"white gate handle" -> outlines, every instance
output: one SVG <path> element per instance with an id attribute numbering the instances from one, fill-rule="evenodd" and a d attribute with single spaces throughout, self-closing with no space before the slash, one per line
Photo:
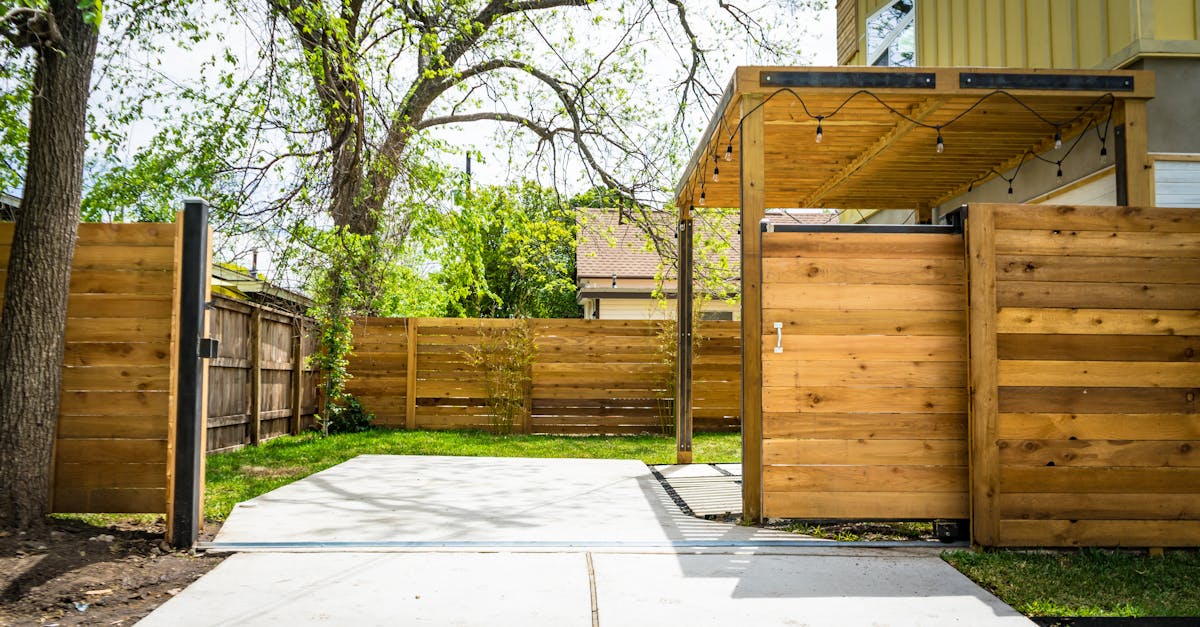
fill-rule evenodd
<path id="1" fill-rule="evenodd" d="M 783 322 L 774 322 L 773 325 L 774 328 L 777 332 L 777 343 L 774 349 L 774 353 L 783 353 L 782 340 L 782 334 Z"/>

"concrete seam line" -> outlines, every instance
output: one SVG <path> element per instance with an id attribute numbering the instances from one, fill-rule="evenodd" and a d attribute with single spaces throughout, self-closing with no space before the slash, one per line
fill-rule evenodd
<path id="1" fill-rule="evenodd" d="M 586 562 L 588 571 L 590 595 L 591 611 L 592 627 L 599 627 L 598 603 L 597 596 L 597 590 L 594 565 L 593 561 L 592 552 L 586 553 Z"/>

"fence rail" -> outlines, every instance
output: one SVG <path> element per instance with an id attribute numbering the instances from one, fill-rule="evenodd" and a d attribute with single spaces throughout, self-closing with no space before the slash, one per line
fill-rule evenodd
<path id="1" fill-rule="evenodd" d="M 519 337 L 529 338 L 525 391 L 521 392 L 527 418 L 513 428 L 526 433 L 623 434 L 667 431 L 672 427 L 673 369 L 664 342 L 673 342 L 673 336 L 661 321 L 552 319 L 522 320 L 368 318 L 355 323 L 355 354 L 350 358 L 348 390 L 359 397 L 381 426 L 428 429 L 493 428 L 496 420 L 493 399 L 499 346 L 520 343 Z M 701 340 L 696 351 L 695 427 L 701 431 L 727 431 L 739 428 L 740 348 L 737 322 L 706 322 L 697 329 Z"/>

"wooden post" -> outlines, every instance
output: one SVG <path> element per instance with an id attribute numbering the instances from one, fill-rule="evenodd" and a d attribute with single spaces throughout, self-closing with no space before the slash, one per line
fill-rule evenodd
<path id="1" fill-rule="evenodd" d="M 250 326 L 250 349 L 249 430 L 250 444 L 256 446 L 260 443 L 261 435 L 261 374 L 262 332 L 262 310 L 256 306 L 251 309 Z"/>
<path id="2" fill-rule="evenodd" d="M 1124 176 L 1125 204 L 1134 207 L 1151 207 L 1156 205 L 1153 190 L 1153 167 L 1148 155 L 1147 121 L 1146 102 L 1142 100 L 1120 100 L 1118 120 L 1120 137 L 1123 141 L 1118 142 L 1118 163 L 1124 165 Z"/>
<path id="3" fill-rule="evenodd" d="M 414 431 L 417 427 L 416 415 L 417 353 L 417 330 L 418 324 L 416 318 L 406 318 L 407 339 L 406 382 L 406 413 L 405 428 Z"/>
<path id="4" fill-rule="evenodd" d="M 997 544 L 999 519 L 997 504 L 999 496 L 999 451 L 997 444 L 998 381 L 996 268 L 994 214 L 990 206 L 970 206 L 966 216 L 966 241 L 968 278 L 969 386 L 968 450 L 969 454 L 969 494 L 972 543 L 990 547 Z"/>
<path id="5" fill-rule="evenodd" d="M 741 409 L 742 417 L 743 518 L 756 523 L 762 519 L 762 339 L 761 248 L 760 223 L 765 211 L 765 161 L 763 95 L 747 94 L 742 99 L 741 108 L 743 119 L 741 138 L 741 214 L 742 364 Z"/>
<path id="6" fill-rule="evenodd" d="M 304 364 L 303 345 L 304 324 L 301 316 L 295 316 L 293 320 L 296 331 L 292 343 L 292 377 L 290 393 L 291 403 L 291 415 L 289 429 L 290 434 L 295 435 L 299 434 L 301 429 L 303 377 Z"/>
<path id="7" fill-rule="evenodd" d="M 920 202 L 915 211 L 915 222 L 918 224 L 932 224 L 933 222 L 932 207 L 926 202 Z"/>
<path id="8" fill-rule="evenodd" d="M 690 464 L 693 460 L 693 408 L 691 388 L 692 380 L 692 309 L 693 305 L 692 230 L 693 222 L 689 208 L 683 206 L 680 210 L 680 221 L 677 227 L 678 244 L 677 249 L 677 339 L 675 400 L 676 436 L 677 445 L 676 464 Z"/>
<path id="9" fill-rule="evenodd" d="M 533 361 L 531 358 L 526 366 L 523 394 L 523 400 L 524 408 L 523 417 L 524 421 L 521 427 L 521 433 L 528 434 L 533 433 L 533 418 L 532 414 L 533 408 Z M 525 330 L 528 335 L 529 343 L 532 347 L 536 356 L 536 346 L 533 326 L 530 320 L 526 319 L 521 322 L 525 325 Z"/>

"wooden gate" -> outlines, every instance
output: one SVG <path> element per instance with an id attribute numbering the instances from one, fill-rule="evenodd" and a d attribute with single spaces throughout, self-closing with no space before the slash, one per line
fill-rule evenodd
<path id="1" fill-rule="evenodd" d="M 949 227 L 822 226 L 775 227 L 762 238 L 763 314 L 762 318 L 763 516 L 771 518 L 834 519 L 960 519 L 968 517 L 965 261 L 962 234 Z"/>

